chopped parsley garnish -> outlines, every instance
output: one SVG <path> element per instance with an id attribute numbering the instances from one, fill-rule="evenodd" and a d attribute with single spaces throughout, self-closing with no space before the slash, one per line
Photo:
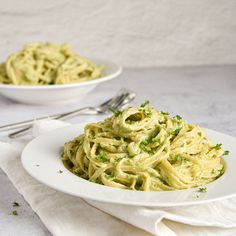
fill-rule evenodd
<path id="1" fill-rule="evenodd" d="M 205 187 L 200 187 L 198 191 L 203 193 L 206 192 L 207 192 L 207 188 Z"/>
<path id="2" fill-rule="evenodd" d="M 175 164 L 178 163 L 178 164 L 182 164 L 183 162 L 187 162 L 187 159 L 186 159 L 182 156 L 179 154 L 176 155 L 171 157 L 170 161 Z"/>
<path id="3" fill-rule="evenodd" d="M 220 150 L 222 145 L 223 144 L 216 144 L 213 148 L 217 150 Z"/>
<path id="4" fill-rule="evenodd" d="M 13 207 L 19 207 L 20 206 L 18 202 L 14 201 L 16 202 L 13 202 Z"/>
<path id="5" fill-rule="evenodd" d="M 18 213 L 15 209 L 13 212 L 12 210 L 12 215 L 17 216 L 18 214 Z"/>
<path id="6" fill-rule="evenodd" d="M 150 103 L 148 100 L 145 100 L 140 106 L 140 107 L 144 107 Z"/>
<path id="7" fill-rule="evenodd" d="M 179 133 L 181 129 L 182 128 L 178 128 L 174 130 L 170 133 L 173 135 L 177 136 Z"/>
<path id="8" fill-rule="evenodd" d="M 105 154 L 103 154 L 98 156 L 95 158 L 95 159 L 100 162 L 107 162 L 108 160 Z"/>
<path id="9" fill-rule="evenodd" d="M 152 113 L 150 109 L 149 110 L 147 106 L 147 109 L 146 107 L 149 103 L 149 101 L 144 101 L 140 106 L 140 107 L 139 111 L 142 112 L 143 112 L 143 113 L 146 117 L 150 117 Z"/>
<path id="10" fill-rule="evenodd" d="M 141 142 L 139 146 L 140 149 L 152 155 L 155 153 L 150 147 L 148 147 L 149 144 L 153 144 L 161 141 L 159 140 L 161 139 L 156 138 L 152 138 L 150 139 L 146 139 Z"/>
<path id="11" fill-rule="evenodd" d="M 170 115 L 168 114 L 170 113 L 166 112 L 161 111 L 161 114 L 166 115 Z"/>
<path id="12" fill-rule="evenodd" d="M 227 150 L 225 151 L 224 151 L 223 155 L 229 155 L 230 152 Z"/>
<path id="13" fill-rule="evenodd" d="M 177 155 L 174 157 L 174 161 L 178 162 L 182 162 L 184 160 L 182 156 L 181 155 Z"/>
<path id="14" fill-rule="evenodd" d="M 144 145 L 145 145 L 145 146 L 149 144 L 149 140 L 147 139 L 144 140 L 139 144 Z"/>
<path id="15" fill-rule="evenodd" d="M 159 143 L 160 141 L 160 139 L 158 138 L 152 138 L 150 141 L 150 143 Z"/>
<path id="16" fill-rule="evenodd" d="M 178 115 L 177 115 L 174 117 L 178 120 L 182 120 L 182 117 Z"/>
<path id="17" fill-rule="evenodd" d="M 119 116 L 122 112 L 121 110 L 117 110 L 110 107 L 109 110 L 110 111 L 114 114 L 115 117 Z"/>
<path id="18" fill-rule="evenodd" d="M 144 140 L 140 143 L 139 148 L 145 152 L 149 153 L 151 155 L 155 154 L 154 153 L 154 152 L 151 148 L 147 146 L 150 142 L 150 141 L 146 139 L 147 140 Z"/>
<path id="19" fill-rule="evenodd" d="M 146 141 L 142 141 L 139 146 L 140 149 L 146 152 L 149 152 L 150 151 L 147 147 Z"/>

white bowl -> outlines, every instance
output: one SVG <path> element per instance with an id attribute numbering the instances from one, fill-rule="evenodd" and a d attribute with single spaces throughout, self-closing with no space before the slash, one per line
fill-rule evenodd
<path id="1" fill-rule="evenodd" d="M 121 74 L 122 68 L 115 64 L 111 62 L 100 59 L 91 59 L 95 63 L 104 66 L 104 70 L 105 76 L 97 79 L 92 80 L 79 83 L 75 83 L 58 85 L 49 85 L 35 86 L 23 85 L 17 86 L 19 85 L 14 85 L 0 84 L 0 94 L 10 99 L 20 102 L 31 104 L 46 104 L 65 103 L 74 101 L 80 99 L 93 89 L 99 84 L 115 78 Z"/>

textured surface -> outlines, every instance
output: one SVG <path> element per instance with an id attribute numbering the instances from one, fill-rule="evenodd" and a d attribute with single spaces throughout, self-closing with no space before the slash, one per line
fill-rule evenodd
<path id="1" fill-rule="evenodd" d="M 118 63 L 127 67 L 134 66 L 155 66 L 228 64 L 236 64 L 236 0 L 184 0 L 180 1 L 170 0 L 163 1 L 159 0 L 138 0 L 134 1 L 128 0 L 117 1 L 113 0 L 108 1 L 104 0 L 91 1 L 83 0 L 54 0 L 50 1 L 44 0 L 39 1 L 21 0 L 1 1 L 0 16 L 0 33 L 1 37 L 0 48 L 1 53 L 0 60 L 4 59 L 10 53 L 20 48 L 24 43 L 32 41 L 49 41 L 68 42 L 75 45 L 76 50 L 82 54 L 100 57 L 109 58 Z"/>
<path id="2" fill-rule="evenodd" d="M 236 107 L 235 103 L 236 99 L 236 67 L 206 67 L 200 68 L 196 67 L 188 68 L 150 69 L 140 70 L 127 69 L 120 78 L 109 83 L 105 83 L 99 86 L 97 90 L 79 103 L 68 106 L 57 106 L 51 107 L 41 106 L 37 107 L 14 103 L 0 96 L 0 107 L 1 111 L 0 124 L 32 118 L 44 114 L 49 114 L 72 109 L 79 106 L 90 104 L 95 104 L 114 94 L 120 87 L 125 84 L 127 88 L 133 89 L 138 94 L 134 104 L 140 104 L 143 100 L 148 99 L 159 109 L 164 111 L 167 110 L 174 114 L 179 114 L 190 122 L 197 123 L 203 126 L 236 136 Z M 0 225 L 0 235 L 28 235 L 30 231 L 35 233 L 29 235 L 38 235 L 42 236 L 50 235 L 38 218 L 15 190 L 5 175 L 0 170 L 0 187 L 1 191 L 0 206 L 0 221 L 4 223 Z M 18 216 L 11 216 L 12 206 L 12 202 L 16 200 L 21 204 Z M 90 121 L 94 118 L 90 118 L 82 116 L 73 121 Z M 6 139 L 2 135 L 1 139 Z"/>

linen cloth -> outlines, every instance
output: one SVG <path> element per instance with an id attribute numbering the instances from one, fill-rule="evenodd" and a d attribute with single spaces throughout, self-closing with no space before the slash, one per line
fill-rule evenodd
<path id="1" fill-rule="evenodd" d="M 214 235 L 223 236 L 236 235 L 236 198 L 216 202 L 193 206 L 181 207 L 155 208 L 128 206 L 104 203 L 78 198 L 59 192 L 40 183 L 29 175 L 23 168 L 21 164 L 20 157 L 22 151 L 27 142 L 34 137 L 51 130 L 69 125 L 69 123 L 55 120 L 45 120 L 34 124 L 32 135 L 23 140 L 15 141 L 10 143 L 0 142 L 0 166 L 7 175 L 16 188 L 39 216 L 51 233 L 58 236 L 76 236 L 81 235 L 85 236 L 102 235 L 138 235 L 144 235 L 174 236 L 178 235 L 185 236 L 216 236 Z"/>

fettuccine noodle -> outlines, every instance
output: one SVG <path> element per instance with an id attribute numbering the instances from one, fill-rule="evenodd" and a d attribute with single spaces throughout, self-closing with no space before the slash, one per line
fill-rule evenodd
<path id="1" fill-rule="evenodd" d="M 6 84 L 23 85 L 46 85 L 59 84 L 74 83 L 91 80 L 101 77 L 103 72 L 103 66 L 97 66 L 89 60 L 73 52 L 69 44 L 62 44 L 60 45 L 48 43 L 32 43 L 26 45 L 22 50 L 9 56 L 9 57 L 5 63 L 0 64 L 0 83 Z"/>
<path id="2" fill-rule="evenodd" d="M 225 169 L 222 157 L 227 151 L 223 151 L 220 144 L 214 145 L 211 141 L 205 134 L 204 130 L 197 125 L 189 124 L 179 116 L 171 117 L 166 113 L 157 111 L 146 103 L 138 107 L 133 107 L 120 111 L 114 111 L 114 115 L 101 122 L 88 124 L 84 129 L 84 133 L 77 137 L 73 140 L 66 143 L 61 157 L 66 167 L 75 174 L 87 180 L 108 186 L 117 188 L 147 191 L 156 191 L 180 189 L 185 189 L 204 185 L 216 179 L 224 173 Z"/>

